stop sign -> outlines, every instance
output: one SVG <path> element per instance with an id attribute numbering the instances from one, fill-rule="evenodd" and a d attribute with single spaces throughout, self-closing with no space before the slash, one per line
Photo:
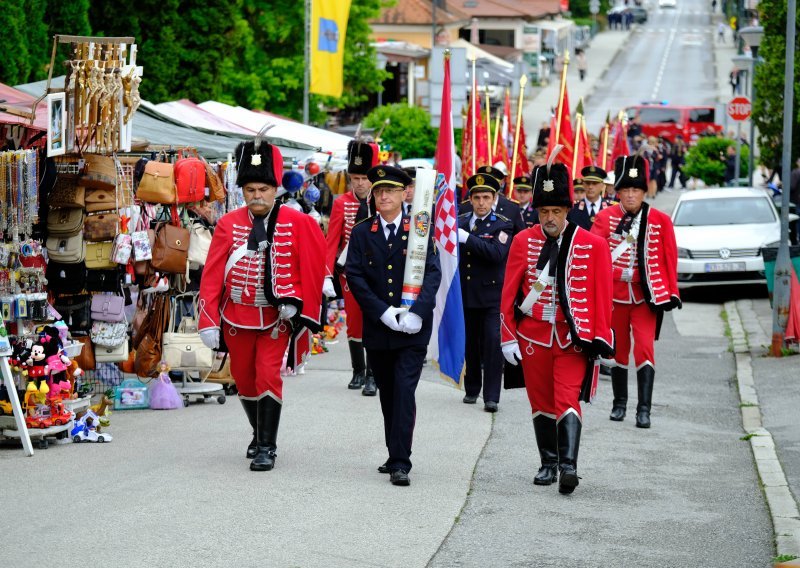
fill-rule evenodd
<path id="1" fill-rule="evenodd" d="M 730 118 L 735 121 L 743 121 L 748 119 L 751 114 L 751 101 L 746 97 L 741 96 L 733 98 L 727 105 L 727 113 Z"/>

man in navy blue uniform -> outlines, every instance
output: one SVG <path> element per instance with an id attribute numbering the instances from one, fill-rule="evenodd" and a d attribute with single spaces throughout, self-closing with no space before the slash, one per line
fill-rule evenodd
<path id="1" fill-rule="evenodd" d="M 467 183 L 472 211 L 458 216 L 459 268 L 466 327 L 466 363 L 464 404 L 474 404 L 483 388 L 484 410 L 488 412 L 497 412 L 500 394 L 503 365 L 503 358 L 500 346 L 500 320 L 499 309 L 506 260 L 515 227 L 508 218 L 492 210 L 495 196 L 500 189 L 499 181 L 490 175 L 480 173 L 468 178 Z"/>
<path id="2" fill-rule="evenodd" d="M 410 308 L 400 307 L 411 220 L 402 210 L 405 189 L 411 182 L 410 177 L 401 169 L 389 166 L 375 166 L 368 173 L 377 214 L 353 227 L 345 269 L 349 285 L 363 312 L 363 340 L 378 386 L 389 458 L 377 471 L 389 474 L 392 485 L 409 486 L 410 457 L 416 410 L 415 395 L 431 334 L 436 292 L 441 280 L 440 264 L 431 236 L 432 226 L 428 226 L 429 238 L 423 283 L 420 293 Z"/>
<path id="3" fill-rule="evenodd" d="M 518 202 L 508 198 L 504 195 L 505 183 L 505 174 L 500 170 L 491 166 L 483 166 L 477 169 L 476 174 L 489 175 L 497 180 L 500 188 L 497 193 L 492 207 L 495 212 L 501 214 L 512 222 L 514 228 L 513 235 L 526 228 L 522 219 Z M 462 201 L 459 207 L 459 214 L 472 212 L 472 205 L 471 200 L 467 199 Z"/>
<path id="4" fill-rule="evenodd" d="M 524 175 L 514 179 L 514 191 L 518 199 L 522 217 L 525 228 L 529 228 L 539 223 L 537 210 L 532 205 L 532 181 L 529 176 Z"/>
<path id="5" fill-rule="evenodd" d="M 586 230 L 590 230 L 598 212 L 610 206 L 611 202 L 603 197 L 605 186 L 604 181 L 607 176 L 607 172 L 599 167 L 593 165 L 582 168 L 581 172 L 582 178 L 582 184 L 585 190 L 585 195 L 573 207 L 569 213 L 567 219 Z"/>

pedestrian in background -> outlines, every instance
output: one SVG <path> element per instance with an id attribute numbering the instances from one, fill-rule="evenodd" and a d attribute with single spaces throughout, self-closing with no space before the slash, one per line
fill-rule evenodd
<path id="1" fill-rule="evenodd" d="M 686 189 L 686 185 L 687 177 L 683 171 L 682 168 L 685 163 L 685 157 L 687 150 L 686 145 L 681 135 L 677 135 L 676 140 L 672 147 L 669 158 L 671 169 L 671 177 L 668 189 L 674 189 L 676 177 L 679 179 L 682 189 Z"/>
<path id="2" fill-rule="evenodd" d="M 588 66 L 585 53 L 583 50 L 579 49 L 580 50 L 576 50 L 576 56 L 577 68 L 579 72 L 580 81 L 584 81 L 587 71 Z"/>
<path id="3" fill-rule="evenodd" d="M 719 22 L 718 27 L 718 33 L 717 37 L 719 43 L 725 43 L 725 37 L 726 27 L 724 23 L 723 22 Z"/>

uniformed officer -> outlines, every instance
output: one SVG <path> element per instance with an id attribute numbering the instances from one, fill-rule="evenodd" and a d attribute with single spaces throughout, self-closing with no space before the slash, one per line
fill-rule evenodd
<path id="1" fill-rule="evenodd" d="M 604 181 L 604 185 L 605 189 L 604 193 L 605 199 L 612 203 L 618 203 L 619 201 L 615 187 L 615 174 L 612 170 L 610 173 L 609 171 Z"/>
<path id="2" fill-rule="evenodd" d="M 538 210 L 540 223 L 516 236 L 509 252 L 501 303 L 502 351 L 509 364 L 522 366 L 525 384 L 532 410 L 533 425 L 542 465 L 534 480 L 535 485 L 549 485 L 555 482 L 558 471 L 559 493 L 571 494 L 578 484 L 577 462 L 582 426 L 580 401 L 582 388 L 587 379 L 594 379 L 590 356 L 611 356 L 613 351 L 610 255 L 603 240 L 568 221 L 567 215 L 572 205 L 569 173 L 565 165 L 553 162 L 551 155 L 550 164 L 534 169 L 534 203 Z"/>
<path id="3" fill-rule="evenodd" d="M 614 398 L 610 419 L 621 422 L 626 416 L 628 369 L 633 337 L 633 353 L 638 385 L 637 428 L 651 428 L 650 414 L 655 372 L 654 344 L 664 312 L 682 307 L 677 284 L 677 247 L 671 218 L 643 201 L 648 185 L 646 164 L 643 156 L 619 156 L 615 163 L 615 177 L 620 203 L 600 211 L 592 228 L 592 232 L 606 239 L 611 251 L 613 278 L 613 326 L 617 341 L 616 364 L 611 371 Z"/>
<path id="4" fill-rule="evenodd" d="M 464 404 L 474 404 L 483 388 L 484 411 L 496 413 L 500 396 L 503 361 L 499 337 L 500 323 L 499 308 L 506 260 L 514 228 L 510 220 L 492 210 L 495 196 L 500 189 L 499 181 L 487 174 L 477 174 L 470 177 L 466 182 L 473 211 L 459 216 L 458 229 L 461 289 L 466 326 L 466 363 Z"/>
<path id="5" fill-rule="evenodd" d="M 585 198 L 586 192 L 585 188 L 583 185 L 583 180 L 579 178 L 573 180 L 573 188 L 574 204 L 578 203 Z"/>
<path id="6" fill-rule="evenodd" d="M 415 194 L 415 184 L 417 168 L 413 167 L 406 167 L 402 170 L 411 178 L 411 183 L 406 186 L 402 208 L 404 215 L 410 215 L 414 196 Z"/>
<path id="7" fill-rule="evenodd" d="M 493 176 L 499 182 L 500 186 L 500 191 L 498 191 L 494 201 L 493 210 L 498 213 L 511 220 L 514 226 L 514 234 L 524 229 L 525 226 L 521 216 L 519 204 L 516 200 L 510 199 L 504 195 L 505 183 L 505 174 L 500 170 L 491 166 L 483 166 L 478 169 L 476 173 Z M 459 207 L 459 214 L 467 213 L 472 211 L 472 205 L 471 200 L 467 199 L 462 201 Z"/>
<path id="8" fill-rule="evenodd" d="M 603 194 L 605 186 L 604 181 L 607 175 L 606 171 L 596 166 L 592 165 L 583 168 L 581 171 L 582 179 L 582 184 L 585 190 L 583 199 L 579 200 L 573 207 L 569 215 L 569 220 L 587 230 L 590 230 L 598 213 L 603 209 L 611 206 L 611 202 L 603 198 Z"/>
<path id="9" fill-rule="evenodd" d="M 538 214 L 536 210 L 532 205 L 532 191 L 531 178 L 528 176 L 521 176 L 514 179 L 514 190 L 518 198 L 522 219 L 527 229 L 538 223 Z"/>
<path id="10" fill-rule="evenodd" d="M 439 260 L 430 235 L 421 290 L 410 308 L 400 307 L 409 233 L 411 229 L 410 218 L 402 213 L 403 196 L 410 179 L 403 170 L 389 166 L 376 166 L 368 172 L 377 214 L 358 224 L 352 231 L 345 270 L 350 287 L 363 312 L 364 332 L 363 341 L 376 378 L 384 421 L 384 431 L 389 457 L 377 470 L 382 473 L 391 473 L 390 480 L 393 485 L 409 485 L 410 458 L 414 425 L 416 416 L 415 393 L 431 336 L 435 296 L 441 280 Z"/>

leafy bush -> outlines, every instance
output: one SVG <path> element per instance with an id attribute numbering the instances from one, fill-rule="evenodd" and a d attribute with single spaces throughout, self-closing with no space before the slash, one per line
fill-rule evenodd
<path id="1" fill-rule="evenodd" d="M 424 109 L 417 107 L 409 107 L 407 103 L 397 103 L 376 108 L 366 117 L 364 123 L 365 127 L 380 130 L 387 118 L 391 120 L 381 136 L 381 147 L 390 147 L 392 151 L 400 152 L 404 158 L 432 158 L 435 152 L 438 130 L 432 127 L 430 116 Z"/>
<path id="2" fill-rule="evenodd" d="M 724 182 L 726 166 L 725 160 L 727 148 L 735 145 L 735 141 L 727 138 L 709 137 L 701 137 L 695 145 L 690 148 L 686 155 L 686 163 L 683 169 L 686 175 L 702 180 L 707 186 L 721 186 Z M 749 147 L 742 145 L 741 149 L 740 172 L 740 177 L 747 177 L 749 162 Z"/>

